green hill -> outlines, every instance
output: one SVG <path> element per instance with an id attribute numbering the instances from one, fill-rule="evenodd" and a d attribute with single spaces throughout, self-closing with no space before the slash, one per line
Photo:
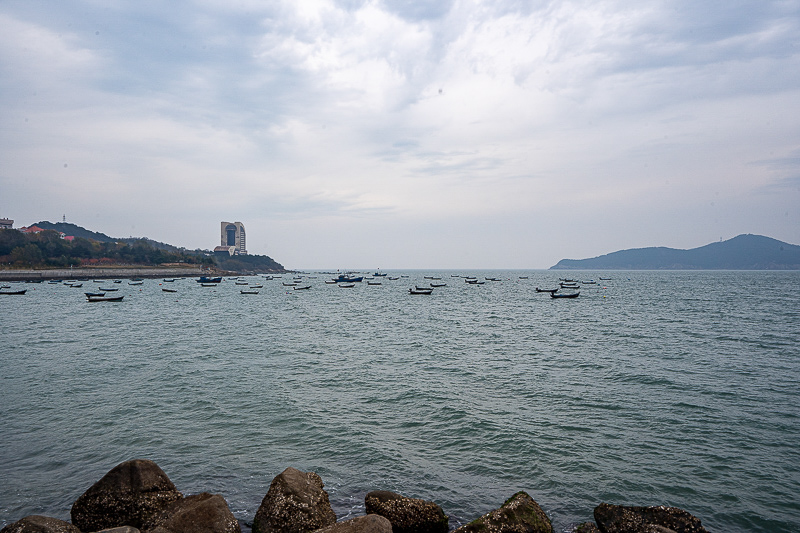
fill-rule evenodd
<path id="1" fill-rule="evenodd" d="M 589 259 L 563 259 L 550 269 L 572 269 L 667 270 L 800 270 L 800 246 L 787 243 L 759 235 L 746 234 L 724 241 L 687 250 L 659 247 L 623 250 Z"/>

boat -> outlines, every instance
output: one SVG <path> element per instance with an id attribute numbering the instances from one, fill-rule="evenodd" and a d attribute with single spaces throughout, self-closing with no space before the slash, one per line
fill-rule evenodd
<path id="1" fill-rule="evenodd" d="M 139 285 L 143 285 L 143 281 L 132 281 L 127 284 L 134 286 Z"/>
<path id="2" fill-rule="evenodd" d="M 485 280 L 488 281 L 502 281 L 501 279 L 493 277 L 485 277 Z"/>
<path id="3" fill-rule="evenodd" d="M 388 275 L 385 273 L 375 272 L 373 275 L 373 276 L 378 277 L 384 277 Z"/>
<path id="4" fill-rule="evenodd" d="M 292 289 L 295 290 L 307 290 L 311 288 L 311 285 L 307 285 L 305 286 L 296 286 Z"/>
<path id="5" fill-rule="evenodd" d="M 88 292 L 84 293 L 87 298 L 90 297 L 101 297 L 105 296 L 105 293 L 101 292 L 102 293 L 93 293 Z"/>
<path id="6" fill-rule="evenodd" d="M 368 281 L 368 285 L 379 286 L 383 284 L 379 281 Z"/>
<path id="7" fill-rule="evenodd" d="M 74 288 L 81 288 L 83 285 L 83 283 L 74 283 L 70 285 L 70 286 Z"/>
<path id="8" fill-rule="evenodd" d="M 338 286 L 342 288 L 351 288 L 355 287 L 355 283 L 351 282 L 352 283 L 339 283 Z"/>
<path id="9" fill-rule="evenodd" d="M 259 294 L 259 291 L 244 290 L 240 290 L 240 293 L 243 294 Z"/>
<path id="10" fill-rule="evenodd" d="M 389 277 L 386 279 L 393 280 L 398 280 L 400 279 L 399 276 L 397 277 Z"/>
<path id="11" fill-rule="evenodd" d="M 521 280 L 525 279 L 525 280 L 530 278 L 527 276 L 519 276 L 519 278 L 517 278 Z"/>
<path id="12" fill-rule="evenodd" d="M 214 287 L 218 286 L 218 283 L 213 282 L 211 283 L 201 283 L 201 286 L 204 287 Z"/>
<path id="13" fill-rule="evenodd" d="M 282 285 L 288 287 L 293 287 L 297 286 L 297 283 L 291 282 L 293 283 L 290 283 L 282 282 Z"/>
<path id="14" fill-rule="evenodd" d="M 344 282 L 347 283 L 363 282 L 363 276 L 354 277 L 343 274 L 334 279 L 338 283 Z"/>
<path id="15" fill-rule="evenodd" d="M 328 284 L 336 284 L 338 283 L 334 280 L 326 280 L 325 283 Z"/>
<path id="16" fill-rule="evenodd" d="M 263 285 L 252 285 L 248 288 L 253 289 L 258 289 L 263 288 Z"/>
<path id="17" fill-rule="evenodd" d="M 580 294 L 579 292 L 571 293 L 558 293 L 554 292 L 550 294 L 551 298 L 577 298 Z"/>
<path id="18" fill-rule="evenodd" d="M 431 288 L 420 288 L 416 287 L 418 288 L 410 288 L 409 290 L 409 294 L 414 295 L 428 295 L 432 294 L 433 289 Z"/>
<path id="19" fill-rule="evenodd" d="M 122 282 L 122 280 L 113 280 L 113 283 L 117 284 L 121 284 Z"/>
<path id="20" fill-rule="evenodd" d="M 235 285 L 247 285 L 250 283 L 246 281 L 237 281 L 236 280 Z"/>
<path id="21" fill-rule="evenodd" d="M 167 282 L 171 283 L 176 281 L 176 279 L 166 279 L 166 278 L 161 281 L 166 282 Z"/>
<path id="22" fill-rule="evenodd" d="M 433 283 L 433 282 L 429 284 L 432 288 L 443 287 L 444 287 L 448 284 L 444 283 Z"/>
<path id="23" fill-rule="evenodd" d="M 485 284 L 485 281 L 479 281 L 476 279 L 465 279 L 465 282 L 472 285 L 481 285 Z"/>
<path id="24" fill-rule="evenodd" d="M 551 294 L 556 292 L 559 291 L 559 288 L 551 289 L 541 289 L 538 287 L 535 288 L 535 289 L 537 293 L 546 293 L 544 292 L 551 293 Z"/>
<path id="25" fill-rule="evenodd" d="M 124 296 L 106 297 L 91 297 L 87 296 L 87 301 L 90 302 L 98 302 L 102 301 L 109 302 L 118 302 L 123 300 Z"/>
<path id="26" fill-rule="evenodd" d="M 23 290 L 11 291 L 0 291 L 0 295 L 23 295 L 26 293 L 27 289 Z"/>
<path id="27" fill-rule="evenodd" d="M 0 285 L 0 289 L 9 289 L 12 287 L 9 285 L 2 285 L 1 287 Z"/>
<path id="28" fill-rule="evenodd" d="M 117 288 L 107 288 L 99 287 L 99 290 L 107 292 L 114 292 L 120 290 Z"/>
<path id="29" fill-rule="evenodd" d="M 213 284 L 221 283 L 222 279 L 222 277 L 212 277 L 202 276 L 196 281 L 199 283 L 215 283 Z"/>
<path id="30" fill-rule="evenodd" d="M 176 293 L 177 291 L 176 289 L 162 288 L 162 291 L 165 292 L 172 293 Z"/>
<path id="31" fill-rule="evenodd" d="M 44 280 L 40 279 L 38 280 L 25 280 L 25 283 L 43 283 Z"/>
<path id="32" fill-rule="evenodd" d="M 581 286 L 574 283 L 563 283 L 563 282 L 559 284 L 561 288 L 570 289 L 579 289 L 580 287 Z"/>
<path id="33" fill-rule="evenodd" d="M 415 286 L 416 291 L 417 290 L 424 291 L 432 291 L 433 289 L 433 287 Z"/>

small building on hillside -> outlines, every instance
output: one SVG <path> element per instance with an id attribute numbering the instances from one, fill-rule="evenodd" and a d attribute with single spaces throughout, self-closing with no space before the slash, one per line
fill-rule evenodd
<path id="1" fill-rule="evenodd" d="M 14 221 L 12 219 L 0 218 L 0 229 L 13 229 L 13 223 Z"/>
<path id="2" fill-rule="evenodd" d="M 237 251 L 235 246 L 216 246 L 213 251 L 215 255 L 230 256 L 236 255 Z"/>

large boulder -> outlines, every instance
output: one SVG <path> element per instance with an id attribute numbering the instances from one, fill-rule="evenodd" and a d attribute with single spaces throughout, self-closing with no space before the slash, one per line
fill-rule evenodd
<path id="1" fill-rule="evenodd" d="M 585 522 L 574 527 L 573 533 L 601 533 L 594 522 Z"/>
<path id="2" fill-rule="evenodd" d="M 154 519 L 171 504 L 183 497 L 165 473 L 152 460 L 137 460 L 122 462 L 111 470 L 77 499 L 71 509 L 72 523 L 85 532 L 90 532 L 127 525 L 142 529 L 143 524 Z"/>
<path id="3" fill-rule="evenodd" d="M 700 520 L 686 511 L 679 508 L 662 506 L 642 507 L 630 507 L 613 505 L 602 503 L 594 509 L 595 521 L 602 533 L 707 533 Z"/>
<path id="4" fill-rule="evenodd" d="M 189 496 L 173 503 L 157 518 L 145 526 L 149 533 L 241 533 L 240 525 L 231 512 L 225 499 L 220 495 L 214 495 L 207 493 Z"/>
<path id="5" fill-rule="evenodd" d="M 393 533 L 392 525 L 389 520 L 384 517 L 374 514 L 368 514 L 365 516 L 361 516 L 334 524 L 318 530 L 314 533 Z"/>
<path id="6" fill-rule="evenodd" d="M 539 505 L 526 492 L 518 492 L 506 501 L 502 506 L 459 528 L 455 529 L 452 533 L 553 533 L 551 522 Z"/>
<path id="7" fill-rule="evenodd" d="M 252 529 L 253 533 L 305 533 L 326 527 L 336 523 L 336 518 L 320 476 L 313 472 L 306 473 L 290 467 L 274 478 L 255 516 Z"/>
<path id="8" fill-rule="evenodd" d="M 447 533 L 449 526 L 448 518 L 438 504 L 430 501 L 406 497 L 390 491 L 372 491 L 365 496 L 365 511 L 385 517 L 390 521 L 394 533 Z"/>
<path id="9" fill-rule="evenodd" d="M 7 525 L 0 530 L 0 533 L 81 533 L 79 528 L 67 522 L 54 518 L 38 515 L 30 515 L 15 522 Z"/>

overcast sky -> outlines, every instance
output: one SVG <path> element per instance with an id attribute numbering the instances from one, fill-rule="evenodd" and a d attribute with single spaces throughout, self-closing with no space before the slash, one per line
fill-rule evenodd
<path id="1" fill-rule="evenodd" d="M 289 268 L 548 268 L 563 258 L 583 259 L 626 248 L 653 246 L 691 248 L 750 232 L 800 244 L 800 0 L 625 0 L 463 0 L 177 0 L 0 0 L 0 217 L 13 218 L 16 226 L 61 219 L 117 237 L 144 236 L 192 249 L 219 246 L 220 220 L 244 222 L 249 252 L 268 255 Z"/>

